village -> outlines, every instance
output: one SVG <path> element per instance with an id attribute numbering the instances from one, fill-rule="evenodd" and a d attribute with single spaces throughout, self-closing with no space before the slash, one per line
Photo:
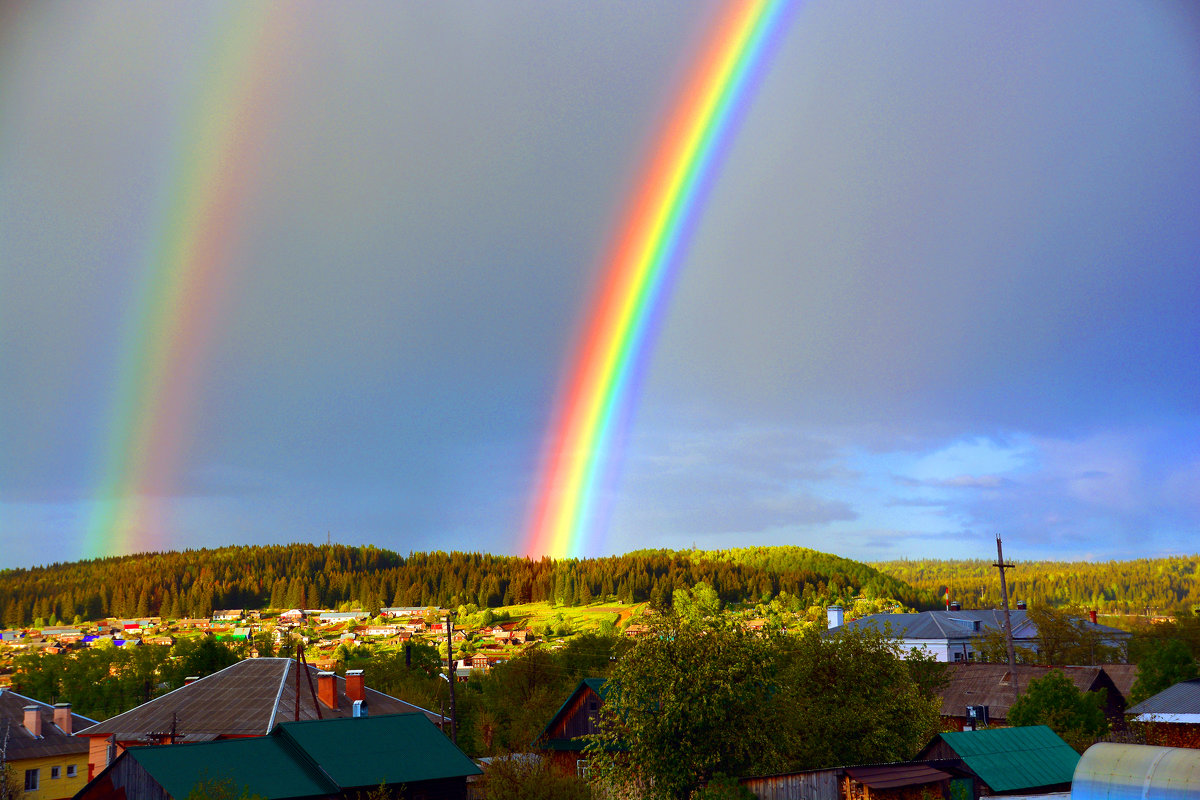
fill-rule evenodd
<path id="1" fill-rule="evenodd" d="M 553 785 L 556 779 L 576 793 L 625 747 L 596 736 L 611 687 L 604 676 L 582 677 L 517 753 L 471 758 L 461 750 L 452 690 L 437 708 L 423 707 L 371 687 L 368 669 L 346 668 L 357 648 L 409 655 L 414 647 L 441 648 L 440 676 L 462 684 L 481 680 L 495 667 L 537 650 L 562 648 L 569 637 L 555 636 L 554 625 L 496 610 L 388 607 L 373 616 L 362 610 L 217 610 L 208 618 L 174 620 L 149 617 L 3 631 L 0 656 L 57 655 L 93 648 L 171 647 L 184 640 L 208 640 L 239 648 L 242 659 L 210 674 L 189 676 L 181 686 L 104 721 L 81 716 L 67 703 L 24 696 L 12 688 L 0 688 L 0 718 L 7 744 L 3 759 L 24 800 L 190 797 L 204 774 L 231 781 L 248 796 L 270 799 L 345 796 L 384 785 L 398 798 L 508 798 L 502 780 Z M 1112 765 L 1168 754 L 1161 772 L 1199 758 L 1200 720 L 1191 708 L 1200 692 L 1200 681 L 1186 680 L 1137 703 L 1138 666 L 1127 663 L 1130 632 L 1101 624 L 1094 615 L 1070 621 L 1084 635 L 1092 663 L 1065 666 L 1022 663 L 1014 670 L 994 653 L 996 632 L 1005 629 L 998 610 L 963 609 L 956 603 L 945 610 L 847 617 L 841 605 L 827 608 L 821 638 L 887 635 L 898 652 L 917 653 L 946 672 L 937 690 L 939 732 L 910 758 L 737 778 L 737 791 L 760 800 L 869 800 L 873 798 L 1086 797 L 1112 776 Z M 1051 677 L 1078 695 L 1103 697 L 1104 735 L 1085 744 L 1066 740 L 1048 726 L 1010 723 L 1017 689 Z M 660 637 L 665 618 L 644 607 L 625 609 L 614 626 L 608 607 L 594 615 L 633 646 Z M 1028 654 L 1065 645 L 1038 631 L 1023 603 L 1012 612 L 1011 630 L 1017 647 Z M 763 620 L 752 618 L 746 632 L 762 631 Z"/>

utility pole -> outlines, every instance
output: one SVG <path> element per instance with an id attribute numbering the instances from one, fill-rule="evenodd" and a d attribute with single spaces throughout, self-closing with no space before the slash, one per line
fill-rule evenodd
<path id="1" fill-rule="evenodd" d="M 451 722 L 452 741 L 457 745 L 457 723 L 455 697 L 455 686 L 457 671 L 454 665 L 452 638 L 453 618 L 453 611 L 447 610 L 446 626 L 448 653 L 448 670 L 449 674 Z"/>
<path id="2" fill-rule="evenodd" d="M 1001 596 L 1004 612 L 1006 644 L 1011 683 L 1013 689 L 1014 703 L 1019 696 L 1019 688 L 1013 639 L 1008 596 L 1006 585 L 1005 570 L 1014 567 L 1014 565 L 1005 563 L 1003 558 L 1001 537 L 997 534 L 996 538 L 998 562 L 992 566 L 998 567 L 1000 574 L 1000 580 Z"/>

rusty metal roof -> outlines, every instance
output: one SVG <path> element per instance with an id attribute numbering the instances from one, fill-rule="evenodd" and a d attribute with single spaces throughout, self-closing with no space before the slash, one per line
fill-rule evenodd
<path id="1" fill-rule="evenodd" d="M 1007 664 L 977 663 L 955 663 L 946 665 L 947 683 L 940 692 L 942 700 L 941 716 L 965 717 L 968 704 L 989 706 L 989 716 L 993 719 L 1006 719 L 1008 710 L 1014 699 L 1010 669 Z M 1017 675 L 1021 688 L 1028 687 L 1031 681 L 1044 677 L 1051 671 L 1061 671 L 1082 693 L 1106 686 L 1104 669 L 1100 666 L 1080 667 L 1050 667 L 1031 665 L 1017 665 Z"/>
<path id="2" fill-rule="evenodd" d="M 269 733 L 276 723 L 296 720 L 297 663 L 290 658 L 260 658 L 244 660 L 119 715 L 80 731 L 85 737 L 114 735 L 121 741 L 140 741 L 175 729 L 184 741 L 194 741 L 209 736 L 260 736 Z M 423 713 L 436 725 L 442 719 L 439 715 L 367 687 L 365 694 L 370 714 Z M 336 677 L 338 709 L 334 710 L 322 705 L 320 710 L 321 718 L 352 717 L 352 704 L 346 694 L 344 678 Z M 299 676 L 300 687 L 299 720 L 317 720 L 318 714 L 306 676 L 301 672 Z M 313 685 L 317 685 L 318 669 L 305 664 Z"/>

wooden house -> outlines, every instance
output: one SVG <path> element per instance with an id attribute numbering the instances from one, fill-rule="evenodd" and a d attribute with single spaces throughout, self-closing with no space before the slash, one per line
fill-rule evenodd
<path id="1" fill-rule="evenodd" d="M 534 742 L 534 747 L 562 772 L 572 774 L 587 775 L 587 761 L 582 752 L 586 744 L 585 735 L 596 733 L 600 707 L 604 704 L 606 680 L 598 678 L 589 678 L 581 681 Z"/>

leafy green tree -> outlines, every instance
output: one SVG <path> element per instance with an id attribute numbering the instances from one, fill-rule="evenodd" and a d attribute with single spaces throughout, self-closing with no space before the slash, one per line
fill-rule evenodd
<path id="1" fill-rule="evenodd" d="M 939 730 L 941 702 L 937 692 L 944 680 L 941 668 L 932 658 L 921 653 L 905 652 L 898 641 L 874 629 L 848 630 L 831 637 L 810 626 L 795 638 L 781 638 L 780 698 L 774 705 L 782 716 L 779 728 L 787 738 L 788 761 L 805 769 L 860 763 L 908 760 Z"/>
<path id="2" fill-rule="evenodd" d="M 1132 688 L 1131 699 L 1134 703 L 1140 702 L 1160 692 L 1181 681 L 1195 679 L 1198 675 L 1197 663 L 1186 644 L 1178 639 L 1170 639 L 1159 647 L 1148 651 L 1138 663 L 1138 676 Z"/>
<path id="3" fill-rule="evenodd" d="M 1104 713 L 1105 701 L 1105 690 L 1082 693 L 1062 671 L 1054 670 L 1041 678 L 1033 680 L 1009 709 L 1007 721 L 1012 726 L 1047 725 L 1072 746 L 1081 751 L 1109 731 L 1109 723 Z"/>

